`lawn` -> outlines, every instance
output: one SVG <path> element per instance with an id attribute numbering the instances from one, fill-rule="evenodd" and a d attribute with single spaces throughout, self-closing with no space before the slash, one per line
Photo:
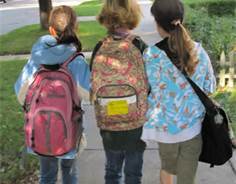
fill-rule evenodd
<path id="1" fill-rule="evenodd" d="M 30 53 L 31 48 L 33 44 L 39 37 L 43 35 L 48 34 L 48 31 L 40 29 L 40 25 L 29 25 L 31 26 L 26 26 L 15 30 L 8 33 L 0 36 L 0 55 L 9 54 L 17 54 Z M 83 47 L 83 51 L 91 51 L 94 47 L 97 42 L 102 38 L 103 38 L 106 33 L 105 29 L 101 26 L 95 21 L 89 21 L 87 22 L 81 22 L 79 25 L 79 29 L 78 34 L 81 40 Z"/>
<path id="2" fill-rule="evenodd" d="M 100 12 L 102 5 L 102 1 L 96 0 L 92 0 L 94 1 L 88 1 L 81 4 L 77 6 L 73 7 L 76 12 L 77 15 L 80 16 L 94 16 L 98 15 L 99 11 Z"/>
<path id="3" fill-rule="evenodd" d="M 23 115 L 22 110 L 20 106 L 17 101 L 13 88 L 14 83 L 22 68 L 26 61 L 0 61 L 0 99 L 1 103 L 0 110 L 0 118 L 1 122 L 0 127 L 0 148 L 1 154 L 0 161 L 1 165 L 0 176 L 0 180 L 4 183 L 22 183 L 21 179 L 30 177 L 30 175 L 35 176 L 38 168 L 37 160 L 33 157 L 27 157 L 28 161 L 26 165 L 27 170 L 20 170 L 21 160 L 20 158 L 22 149 L 24 144 L 23 119 Z M 226 109 L 230 115 L 233 122 L 233 127 L 236 134 L 236 87 L 233 91 L 229 92 L 217 92 L 214 96 Z"/>
<path id="4" fill-rule="evenodd" d="M 25 177 L 26 173 L 28 175 L 32 174 L 35 170 L 35 166 L 37 163 L 35 159 L 34 159 L 27 163 L 27 167 L 28 173 L 20 169 L 20 158 L 24 143 L 23 122 L 23 117 L 22 110 L 16 99 L 13 89 L 13 85 L 21 69 L 25 62 L 26 61 L 9 61 L 5 62 L 1 61 L 0 64 L 0 103 L 1 101 L 0 108 L 0 118 L 1 122 L 0 127 L 0 150 L 1 154 L 0 161 L 1 165 L 0 176 L 0 181 L 4 183 L 21 183 L 17 181 Z"/>

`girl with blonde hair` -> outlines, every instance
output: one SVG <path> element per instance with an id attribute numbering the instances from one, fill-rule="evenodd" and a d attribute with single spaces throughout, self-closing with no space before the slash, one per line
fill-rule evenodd
<path id="1" fill-rule="evenodd" d="M 114 87 L 113 89 L 107 90 L 107 93 L 113 92 L 115 88 L 120 90 L 118 93 L 110 94 L 106 97 L 114 96 L 113 101 L 115 103 L 114 98 L 119 100 L 118 96 L 122 93 L 124 98 L 124 92 L 128 88 L 128 84 L 135 85 L 139 84 L 146 87 L 146 76 L 143 62 L 142 53 L 146 46 L 144 42 L 138 37 L 132 34 L 132 30 L 137 26 L 140 20 L 141 14 L 140 8 L 136 0 L 105 0 L 101 11 L 97 18 L 100 24 L 107 28 L 107 36 L 97 44 L 93 52 L 90 65 L 91 71 L 91 88 L 92 96 L 95 96 L 94 92 L 100 89 L 99 85 Z M 106 157 L 105 170 L 105 184 L 121 184 L 123 166 L 124 164 L 125 184 L 141 184 L 142 175 L 143 155 L 145 148 L 145 143 L 140 139 L 142 132 L 142 127 L 145 121 L 146 103 L 146 99 L 139 99 L 139 104 L 143 104 L 143 109 L 140 114 L 145 118 L 138 120 L 136 115 L 132 120 L 120 119 L 115 122 L 98 119 L 100 118 L 99 113 L 103 113 L 109 117 L 107 118 L 118 117 L 130 113 L 127 103 L 137 103 L 132 100 L 132 102 L 127 101 L 129 97 L 126 93 L 126 98 L 120 102 L 124 102 L 121 108 L 128 111 L 126 113 L 122 112 L 120 113 L 115 112 L 118 108 L 114 107 L 110 110 L 108 108 L 102 112 L 99 112 L 99 108 L 96 108 L 96 104 L 100 102 L 95 102 L 95 109 L 98 125 L 103 142 Z M 113 111 L 117 114 L 113 116 L 109 116 L 109 111 Z M 147 90 L 143 89 L 142 93 L 147 97 Z M 132 71 L 139 71 L 139 73 L 131 76 Z M 119 88 L 122 82 L 124 91 Z M 135 77 L 139 77 L 138 83 Z M 101 98 L 98 94 L 95 98 Z M 101 104 L 101 108 L 105 107 Z M 104 100 L 107 101 L 108 97 Z"/>

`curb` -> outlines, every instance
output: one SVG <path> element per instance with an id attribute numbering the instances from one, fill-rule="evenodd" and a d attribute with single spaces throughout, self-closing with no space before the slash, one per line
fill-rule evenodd
<path id="1" fill-rule="evenodd" d="M 31 54 L 21 54 L 17 55 L 4 55 L 0 56 L 0 61 L 4 61 L 19 60 L 25 60 L 29 59 L 30 55 Z M 85 58 L 89 59 L 91 57 L 92 53 L 93 52 L 81 52 L 84 54 Z"/>
<path id="2" fill-rule="evenodd" d="M 96 16 L 78 16 L 77 19 L 77 21 L 85 22 L 88 21 L 96 21 Z"/>
<path id="3" fill-rule="evenodd" d="M 24 60 L 29 58 L 31 56 L 28 54 L 21 54 L 17 55 L 4 55 L 0 56 L 0 61 L 4 61 L 19 60 Z"/>

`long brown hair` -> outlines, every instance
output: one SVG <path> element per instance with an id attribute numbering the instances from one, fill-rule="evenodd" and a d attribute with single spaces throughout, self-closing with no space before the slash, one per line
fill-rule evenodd
<path id="1" fill-rule="evenodd" d="M 51 11 L 49 21 L 49 25 L 53 27 L 57 33 L 57 40 L 59 44 L 70 44 L 70 43 L 74 44 L 77 49 L 77 51 L 81 51 L 82 49 L 82 45 L 76 34 L 77 26 L 77 18 L 76 14 L 72 8 L 68 6 L 66 6 L 62 5 L 64 6 L 59 6 L 55 8 Z"/>
<path id="2" fill-rule="evenodd" d="M 195 47 L 194 42 L 191 38 L 187 30 L 182 23 L 183 23 L 184 13 L 184 8 L 183 3 L 179 0 L 155 0 L 151 8 L 151 12 L 155 19 L 156 23 L 164 29 L 170 35 L 168 39 L 168 45 L 170 50 L 177 56 L 174 62 L 178 64 L 181 69 L 185 69 L 190 75 L 194 73 L 195 69 L 195 65 L 196 66 L 198 62 L 197 55 Z"/>
<path id="3" fill-rule="evenodd" d="M 139 6 L 136 0 L 105 0 L 104 3 L 103 7 L 97 18 L 100 24 L 101 24 L 107 28 L 109 32 L 113 32 L 115 29 L 120 28 L 127 28 L 131 30 L 133 29 L 137 26 L 140 21 L 141 15 L 141 11 Z"/>

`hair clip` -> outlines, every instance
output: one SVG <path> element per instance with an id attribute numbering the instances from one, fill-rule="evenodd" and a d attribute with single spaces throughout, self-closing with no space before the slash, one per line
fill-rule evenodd
<path id="1" fill-rule="evenodd" d="M 181 22 L 178 18 L 178 20 L 173 20 L 171 23 L 171 24 L 176 26 L 181 24 Z"/>

